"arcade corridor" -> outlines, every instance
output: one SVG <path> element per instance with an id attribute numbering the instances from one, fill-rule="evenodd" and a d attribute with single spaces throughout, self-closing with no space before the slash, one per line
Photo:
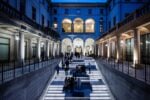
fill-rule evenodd
<path id="1" fill-rule="evenodd" d="M 0 100 L 150 100 L 150 0 L 0 0 Z"/>

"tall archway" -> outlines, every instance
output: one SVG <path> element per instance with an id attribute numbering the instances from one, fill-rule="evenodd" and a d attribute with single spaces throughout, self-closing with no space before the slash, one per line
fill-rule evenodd
<path id="1" fill-rule="evenodd" d="M 87 40 L 86 38 L 85 45 L 85 55 L 89 55 L 94 53 L 95 42 L 94 39 L 90 38 L 88 38 Z"/>
<path id="2" fill-rule="evenodd" d="M 62 49 L 61 50 L 63 51 L 61 51 L 63 54 L 72 52 L 72 48 L 73 48 L 71 39 L 67 38 L 66 38 L 62 40 Z"/>
<path id="3" fill-rule="evenodd" d="M 74 23 L 74 32 L 77 33 L 82 33 L 84 29 L 83 28 L 84 21 L 80 18 L 76 18 L 73 23 Z"/>
<path id="4" fill-rule="evenodd" d="M 83 54 L 83 52 L 84 46 L 83 48 L 84 44 L 84 42 L 81 38 L 77 38 L 73 40 L 74 52 L 77 52 Z"/>
<path id="5" fill-rule="evenodd" d="M 72 21 L 69 19 L 64 19 L 62 22 L 62 32 L 71 32 L 72 30 Z"/>
<path id="6" fill-rule="evenodd" d="M 95 23 L 94 19 L 90 19 L 92 18 L 88 19 L 85 21 L 85 29 L 86 27 L 85 31 L 89 33 L 94 32 L 95 32 Z"/>

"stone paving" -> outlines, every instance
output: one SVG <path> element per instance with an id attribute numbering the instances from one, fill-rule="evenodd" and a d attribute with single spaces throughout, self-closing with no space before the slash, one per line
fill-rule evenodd
<path id="1" fill-rule="evenodd" d="M 98 68 L 97 64 L 93 58 L 88 57 L 84 57 L 82 58 L 77 60 L 74 58 L 73 57 L 73 62 L 68 66 L 70 66 L 69 73 L 70 74 L 66 75 L 64 70 L 63 69 L 60 69 L 60 71 L 58 75 L 55 73 L 54 77 L 51 79 L 42 95 L 40 99 L 41 100 L 114 100 L 114 98 L 111 93 L 102 75 L 100 70 Z M 89 73 L 88 67 L 86 70 L 86 72 L 87 76 L 77 76 L 77 78 L 80 78 L 81 82 L 81 88 L 79 89 L 74 89 L 72 93 L 72 91 L 70 91 L 69 92 L 63 91 L 65 77 L 72 77 L 71 70 L 76 68 L 77 65 L 85 65 L 87 68 L 88 64 L 90 63 L 91 65 L 91 70 Z M 61 68 L 61 62 L 59 65 L 60 67 Z"/>

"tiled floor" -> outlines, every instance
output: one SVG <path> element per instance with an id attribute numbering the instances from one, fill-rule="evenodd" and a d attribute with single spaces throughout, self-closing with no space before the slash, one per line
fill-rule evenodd
<path id="1" fill-rule="evenodd" d="M 83 65 L 83 64 L 87 66 L 89 63 L 90 61 L 91 65 L 91 70 L 90 74 L 88 69 L 86 70 L 87 76 L 83 77 L 85 76 L 80 77 L 82 85 L 81 85 L 80 89 L 74 89 L 74 91 L 72 92 L 65 92 L 63 91 L 64 81 L 66 76 L 64 70 L 62 69 L 60 70 L 59 75 L 56 75 L 56 72 L 53 78 L 49 83 L 46 90 L 45 91 L 41 97 L 41 100 L 114 100 L 112 95 L 107 86 L 99 69 L 98 68 L 96 63 L 94 59 L 85 57 L 83 58 L 79 60 L 75 60 L 75 58 L 71 65 L 70 63 L 70 70 L 75 68 L 77 64 L 78 65 Z M 66 75 L 71 77 L 73 75 L 71 74 Z M 81 95 L 82 93 L 82 97 Z M 61 65 L 60 66 L 61 68 Z"/>

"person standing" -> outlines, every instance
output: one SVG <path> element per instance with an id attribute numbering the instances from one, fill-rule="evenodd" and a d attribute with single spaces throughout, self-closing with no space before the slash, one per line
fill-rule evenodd
<path id="1" fill-rule="evenodd" d="M 66 75 L 68 75 L 69 65 L 69 59 L 67 59 L 65 63 L 66 66 L 65 71 Z"/>
<path id="2" fill-rule="evenodd" d="M 91 65 L 89 61 L 88 70 L 89 68 L 89 73 L 91 73 Z"/>
<path id="3" fill-rule="evenodd" d="M 81 82 L 80 78 L 77 78 L 77 87 L 79 90 L 81 86 Z"/>
<path id="4" fill-rule="evenodd" d="M 65 63 L 66 64 L 66 68 L 70 69 L 69 68 L 69 60 L 67 59 Z"/>
<path id="5" fill-rule="evenodd" d="M 68 68 L 63 69 L 65 70 L 65 74 L 67 77 L 68 73 Z"/>
<path id="6" fill-rule="evenodd" d="M 62 63 L 62 69 L 64 69 L 65 64 L 64 63 L 64 59 L 63 57 L 62 61 L 61 65 Z"/>
<path id="7" fill-rule="evenodd" d="M 59 73 L 59 66 L 58 65 L 56 66 L 57 76 Z"/>

